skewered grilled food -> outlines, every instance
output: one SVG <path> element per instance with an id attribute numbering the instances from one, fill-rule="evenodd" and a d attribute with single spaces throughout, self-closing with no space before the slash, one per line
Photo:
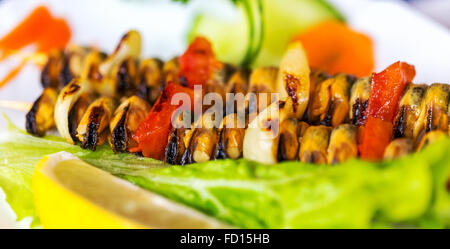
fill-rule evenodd
<path id="1" fill-rule="evenodd" d="M 140 98 L 147 99 L 152 104 L 154 104 L 159 96 L 162 90 L 162 86 L 164 81 L 163 78 L 163 62 L 158 59 L 150 58 L 152 59 L 145 59 L 140 62 L 139 70 L 138 74 L 138 89 L 137 93 Z"/>
<path id="2" fill-rule="evenodd" d="M 384 160 L 391 160 L 405 156 L 413 152 L 414 150 L 414 143 L 412 139 L 410 138 L 397 138 L 392 141 L 385 150 L 384 155 Z"/>
<path id="3" fill-rule="evenodd" d="M 423 85 L 419 85 L 411 84 L 408 88 L 400 101 L 399 106 L 398 112 L 395 119 L 394 124 L 394 137 L 405 137 L 413 139 L 415 138 L 414 134 L 414 130 L 417 119 L 419 118 L 420 112 L 421 103 L 426 91 L 427 86 Z"/>
<path id="4" fill-rule="evenodd" d="M 109 133 L 108 132 L 109 123 L 111 119 L 114 108 L 114 100 L 108 97 L 101 97 L 93 102 L 88 108 L 86 112 L 80 122 L 77 128 L 77 136 L 82 148 L 88 148 L 95 151 L 97 145 L 103 144 L 106 140 Z"/>
<path id="5" fill-rule="evenodd" d="M 59 77 L 60 84 L 64 86 L 68 84 L 75 78 L 80 77 L 85 59 L 90 50 L 85 47 L 73 45 L 67 48 L 64 52 L 63 65 Z"/>
<path id="6" fill-rule="evenodd" d="M 233 159 L 244 158 L 265 163 L 273 163 L 289 160 L 298 160 L 305 162 L 337 164 L 358 156 L 359 133 L 364 128 L 368 114 L 366 110 L 371 92 L 371 77 L 356 79 L 351 75 L 339 74 L 331 76 L 319 71 L 310 71 L 301 45 L 295 42 L 288 49 L 279 68 L 273 67 L 258 68 L 252 71 L 216 62 L 202 84 L 204 97 L 206 93 L 218 93 L 221 99 L 227 101 L 226 115 L 212 118 L 212 113 L 205 112 L 193 125 L 186 125 L 182 114 L 171 124 L 166 124 L 168 139 L 160 158 L 170 164 L 183 164 L 229 158 Z M 139 143 L 131 138 L 158 98 L 167 103 L 168 96 L 161 96 L 162 90 L 171 82 L 189 92 L 194 87 L 181 73 L 179 58 L 174 58 L 164 63 L 154 58 L 140 60 L 140 34 L 131 30 L 122 39 L 113 54 L 108 56 L 96 50 L 76 46 L 51 54 L 42 77 L 51 88 L 46 88 L 27 115 L 27 131 L 40 137 L 55 123 L 61 135 L 70 143 L 80 142 L 81 146 L 93 150 L 107 139 L 115 152 L 132 151 Z M 449 104 L 450 86 L 445 84 L 421 85 L 409 84 L 400 99 L 393 124 L 394 139 L 384 152 L 384 159 L 396 158 L 421 148 L 449 130 Z M 240 101 L 226 98 L 226 92 L 246 96 Z M 212 105 L 213 101 L 202 106 L 203 112 Z M 65 84 L 72 79 L 57 96 L 58 89 Z M 153 109 L 160 112 L 161 105 L 156 105 Z M 55 119 L 51 119 L 53 106 Z M 114 109 L 116 103 L 120 103 L 119 107 Z M 216 109 L 224 106 L 214 105 Z M 279 93 L 281 100 L 275 94 Z"/>
<path id="7" fill-rule="evenodd" d="M 343 74 L 339 74 L 321 82 L 316 85 L 312 96 L 311 97 L 308 110 L 308 121 L 313 124 L 320 124 L 335 127 L 344 122 L 347 118 L 349 110 L 349 91 L 354 81 L 353 77 Z"/>
<path id="8" fill-rule="evenodd" d="M 175 120 L 174 126 L 171 131 L 169 136 L 167 145 L 165 150 L 164 161 L 165 162 L 173 165 L 186 164 L 186 162 L 182 162 L 186 149 L 189 145 L 192 135 L 193 131 L 191 124 L 187 124 L 184 118 L 186 114 L 185 112 L 181 112 Z"/>
<path id="9" fill-rule="evenodd" d="M 435 83 L 430 86 L 427 90 L 421 104 L 420 109 L 420 114 L 415 124 L 414 137 L 418 137 L 420 132 L 429 132 L 435 130 L 448 131 L 448 109 L 450 93 L 450 85 L 444 84 Z"/>
<path id="10" fill-rule="evenodd" d="M 371 79 L 368 77 L 362 78 L 357 80 L 353 85 L 351 89 L 350 98 L 350 107 L 349 118 L 351 123 L 359 126 L 364 124 L 367 116 L 366 114 L 366 110 L 368 106 L 368 102 L 371 91 L 370 83 Z"/>
<path id="11" fill-rule="evenodd" d="M 193 129 L 192 134 L 189 140 L 189 145 L 186 150 L 183 156 L 182 164 L 188 164 L 196 162 L 202 162 L 209 161 L 213 156 L 214 149 L 218 141 L 217 127 L 216 122 L 222 120 L 217 120 L 222 117 L 214 117 L 213 112 L 203 114 L 201 118 L 196 122 Z"/>
<path id="12" fill-rule="evenodd" d="M 310 71 L 307 58 L 303 48 L 300 42 L 295 42 L 290 44 L 286 51 L 280 64 L 280 68 L 277 80 L 277 92 L 281 94 L 280 98 L 284 98 L 288 97 L 292 99 L 293 104 L 293 110 L 297 118 L 302 118 L 305 111 L 306 111 L 310 97 Z"/>
<path id="13" fill-rule="evenodd" d="M 277 157 L 279 137 L 279 124 L 283 123 L 287 119 L 294 115 L 294 104 L 291 98 L 286 98 L 273 103 L 267 108 L 258 114 L 258 116 L 249 124 L 244 137 L 243 154 L 245 158 L 256 161 L 266 163 L 277 163 Z"/>
<path id="14" fill-rule="evenodd" d="M 74 142 L 79 142 L 79 140 L 77 136 L 77 128 L 80 123 L 90 104 L 95 100 L 93 95 L 89 93 L 85 93 L 80 95 L 80 96 L 73 106 L 70 110 L 68 119 L 69 131 L 72 138 Z"/>
<path id="15" fill-rule="evenodd" d="M 240 93 L 244 95 L 247 93 L 248 89 L 249 82 L 250 70 L 246 69 L 238 69 L 237 71 L 232 74 L 227 84 L 227 87 L 226 92 L 236 94 Z"/>
<path id="16" fill-rule="evenodd" d="M 249 85 L 249 79 L 250 71 L 247 69 L 240 69 L 233 73 L 233 74 L 230 78 L 227 84 L 226 93 L 230 94 L 226 99 L 227 103 L 226 104 L 226 114 L 235 113 L 243 113 L 245 110 L 245 97 L 247 93 Z M 233 94 L 233 96 L 230 95 Z"/>
<path id="17" fill-rule="evenodd" d="M 141 50 L 141 35 L 136 31 L 133 30 L 126 33 L 122 38 L 113 53 L 106 58 L 99 66 L 98 71 L 100 80 L 96 82 L 96 87 L 97 91 L 100 95 L 112 97 L 120 97 L 124 95 L 130 95 L 130 91 L 134 91 L 136 88 L 137 67 L 136 63 L 140 56 Z"/>
<path id="18" fill-rule="evenodd" d="M 38 136 L 43 136 L 48 130 L 52 128 L 55 124 L 53 117 L 54 113 L 54 109 L 58 94 L 56 90 L 49 87 L 44 89 L 42 93 L 34 103 L 29 111 L 26 115 L 26 129 L 28 133 Z"/>
<path id="19" fill-rule="evenodd" d="M 233 113 L 228 115 L 224 118 L 220 127 L 218 130 L 218 139 L 215 150 L 214 155 L 214 159 L 226 159 L 228 158 L 233 159 L 237 159 L 241 157 L 243 152 L 243 143 L 245 132 L 245 120 L 242 120 L 237 114 Z"/>
<path id="20" fill-rule="evenodd" d="M 327 152 L 329 141 L 331 129 L 332 128 L 324 126 L 310 126 L 305 132 L 301 140 L 299 155 L 299 160 L 302 162 L 307 163 L 326 164 L 328 160 L 327 159 Z"/>
<path id="21" fill-rule="evenodd" d="M 122 64 L 125 61 L 130 58 L 139 58 L 141 53 L 141 37 L 139 32 L 132 30 L 123 35 L 119 43 L 112 54 L 108 56 L 108 57 L 102 64 L 99 69 L 100 72 L 103 76 L 110 75 L 111 70 L 113 70 L 115 66 Z"/>
<path id="22" fill-rule="evenodd" d="M 275 92 L 275 87 L 278 72 L 278 68 L 274 67 L 263 67 L 254 70 L 250 75 L 248 95 L 246 97 L 246 108 L 247 112 L 250 116 L 249 122 L 260 112 L 266 108 L 277 99 L 272 99 L 271 93 Z"/>
<path id="23" fill-rule="evenodd" d="M 435 130 L 425 134 L 420 140 L 420 141 L 417 146 L 417 150 L 421 150 L 429 144 L 434 143 L 434 142 L 439 140 L 448 135 L 444 132 L 439 130 Z"/>
<path id="24" fill-rule="evenodd" d="M 329 144 L 327 151 L 327 158 L 328 164 L 336 164 L 344 162 L 352 158 L 356 158 L 358 154 L 357 143 L 357 127 L 353 125 L 349 124 L 342 124 L 333 129 L 333 131 L 331 132 Z"/>
<path id="25" fill-rule="evenodd" d="M 168 61 L 163 65 L 163 73 L 164 81 L 165 83 L 170 82 L 180 84 L 180 79 L 179 75 L 180 71 L 180 65 L 179 67 L 178 57 L 175 57 Z"/>
<path id="26" fill-rule="evenodd" d="M 62 71 L 63 67 L 63 63 L 64 55 L 62 51 L 58 50 L 52 52 L 48 55 L 48 59 L 47 62 L 42 70 L 41 77 L 41 83 L 44 88 L 53 88 L 58 89 L 60 88 L 62 84 L 60 82 L 60 72 Z"/>
<path id="27" fill-rule="evenodd" d="M 136 96 L 132 96 L 121 103 L 117 109 L 116 109 L 109 125 L 110 131 L 111 133 L 110 144 L 115 153 L 122 152 L 126 152 L 130 146 L 135 147 L 136 145 L 132 138 L 132 134 L 137 130 L 138 126 L 145 118 L 147 114 L 150 110 L 150 106 L 147 102 L 140 98 Z"/>
<path id="28" fill-rule="evenodd" d="M 75 142 L 72 137 L 69 128 L 69 119 L 70 113 L 72 108 L 81 96 L 85 94 L 90 94 L 91 88 L 88 82 L 77 78 L 63 88 L 61 92 L 59 93 L 57 101 L 55 105 L 54 116 L 55 123 L 58 130 L 61 136 L 69 143 L 74 144 Z"/>
<path id="29" fill-rule="evenodd" d="M 285 161 L 291 161 L 295 160 L 298 156 L 299 144 L 299 125 L 297 119 L 293 118 L 289 118 L 280 124 L 280 134 L 278 150 L 278 162 Z"/>

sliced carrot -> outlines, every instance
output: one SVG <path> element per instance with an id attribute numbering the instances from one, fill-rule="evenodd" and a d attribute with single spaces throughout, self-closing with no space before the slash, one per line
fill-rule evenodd
<path id="1" fill-rule="evenodd" d="M 14 68 L 2 79 L 0 79 L 0 88 L 2 87 L 12 79 L 16 77 L 27 63 L 27 60 L 23 60 L 19 65 Z"/>
<path id="2" fill-rule="evenodd" d="M 374 71 L 374 53 L 372 40 L 366 35 L 353 30 L 345 24 L 337 21 L 325 21 L 302 33 L 293 39 L 301 41 L 305 50 L 311 67 L 317 69 L 325 71 L 330 74 L 343 73 L 352 74 L 359 77 L 368 76 Z"/>
<path id="3" fill-rule="evenodd" d="M 18 50 L 35 42 L 41 37 L 43 32 L 48 28 L 53 21 L 53 18 L 50 13 L 48 9 L 44 6 L 40 6 L 35 9 L 20 23 L 9 33 L 4 37 L 0 41 L 0 50 L 7 51 Z"/>
<path id="4" fill-rule="evenodd" d="M 68 24 L 65 19 L 59 18 L 55 18 L 49 26 L 45 31 L 42 36 L 38 41 L 38 51 L 43 52 L 49 52 L 54 49 L 63 49 L 68 43 L 71 37 L 71 32 L 70 28 Z"/>
<path id="5" fill-rule="evenodd" d="M 49 10 L 44 6 L 39 6 L 32 11 L 29 15 L 5 36 L 0 39 L 0 61 L 17 52 L 21 49 L 29 45 L 34 44 L 37 46 L 37 52 L 49 52 L 54 49 L 63 49 L 69 41 L 71 37 L 71 31 L 69 25 L 64 19 L 58 18 L 53 18 Z M 0 80 L 0 88 L 8 82 L 14 78 L 20 72 L 23 67 L 30 59 L 24 58 L 20 65 L 7 74 L 6 77 Z"/>

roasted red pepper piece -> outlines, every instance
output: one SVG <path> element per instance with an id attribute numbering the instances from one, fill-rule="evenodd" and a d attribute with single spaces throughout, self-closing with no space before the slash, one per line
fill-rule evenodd
<path id="1" fill-rule="evenodd" d="M 373 116 L 369 116 L 366 122 L 364 131 L 363 133 L 362 142 L 359 147 L 361 158 L 367 160 L 371 160 L 375 161 L 383 158 L 383 156 L 385 149 L 389 144 L 391 140 L 393 132 L 393 126 L 392 122 L 382 120 Z"/>
<path id="2" fill-rule="evenodd" d="M 368 107 L 368 114 L 382 119 L 386 121 L 393 121 L 397 110 L 399 101 L 407 83 L 410 83 L 414 78 L 416 73 L 414 66 L 408 64 L 404 62 L 396 62 L 380 73 L 373 74 L 371 88 L 372 88 Z"/>
<path id="3" fill-rule="evenodd" d="M 182 103 L 175 105 L 171 104 L 172 97 L 177 93 L 187 93 L 191 101 L 191 110 L 193 106 L 194 94 L 194 90 L 172 83 L 168 83 L 163 92 L 144 121 L 139 126 L 137 130 L 133 135 L 133 139 L 138 143 L 138 147 L 130 149 L 130 152 L 142 152 L 143 156 L 161 160 L 163 159 L 164 153 L 171 127 L 171 122 L 172 116 L 176 110 L 180 107 Z"/>
<path id="4" fill-rule="evenodd" d="M 184 78 L 188 87 L 192 88 L 196 85 L 204 85 L 207 81 L 211 77 L 215 70 L 219 69 L 223 66 L 220 62 L 216 60 L 212 47 L 211 43 L 205 38 L 201 37 L 197 37 L 189 46 L 183 55 L 179 57 L 180 72 L 180 76 Z"/>
<path id="5" fill-rule="evenodd" d="M 371 93 L 367 113 L 368 116 L 362 137 L 362 141 L 359 147 L 361 158 L 368 160 L 378 160 L 382 158 L 385 149 L 391 140 L 393 131 L 393 122 L 401 96 L 407 84 L 413 80 L 415 76 L 415 67 L 403 62 L 396 62 L 380 73 L 373 74 L 372 78 Z"/>

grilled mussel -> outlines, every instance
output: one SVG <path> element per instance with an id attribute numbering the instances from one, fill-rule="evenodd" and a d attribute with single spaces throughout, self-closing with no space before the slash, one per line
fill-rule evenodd
<path id="1" fill-rule="evenodd" d="M 371 87 L 370 83 L 371 79 L 368 77 L 359 79 L 353 84 L 351 88 L 350 99 L 350 103 L 349 119 L 352 124 L 360 126 L 364 124 L 367 116 L 366 111 L 368 106 L 369 98 L 371 91 Z"/>
<path id="2" fill-rule="evenodd" d="M 152 104 L 154 104 L 161 93 L 164 80 L 163 79 L 163 62 L 158 59 L 152 58 L 150 59 L 145 59 L 140 62 L 138 76 L 138 88 L 137 92 L 138 96 L 149 101 Z"/>
<path id="3" fill-rule="evenodd" d="M 332 128 L 321 125 L 319 126 L 310 126 L 305 132 L 301 140 L 300 148 L 299 153 L 299 160 L 305 163 L 326 164 L 328 161 L 328 156 L 327 152 L 329 141 L 331 129 Z"/>
<path id="4" fill-rule="evenodd" d="M 426 85 L 420 85 L 410 84 L 407 89 L 400 101 L 397 115 L 396 115 L 394 123 L 394 136 L 398 138 L 405 137 L 415 139 L 414 132 L 416 122 L 419 117 L 420 113 L 421 103 L 426 91 L 427 87 Z"/>
<path id="5" fill-rule="evenodd" d="M 354 77 L 344 74 L 339 74 L 317 84 L 310 99 L 308 110 L 308 121 L 312 124 L 321 124 L 327 126 L 331 126 L 335 127 L 347 120 L 349 109 L 350 109 L 349 96 L 350 89 L 354 81 Z"/>
<path id="6" fill-rule="evenodd" d="M 226 89 L 226 93 L 229 94 L 226 99 L 227 103 L 226 104 L 226 114 L 235 113 L 245 113 L 245 97 L 247 93 L 248 89 L 250 71 L 246 69 L 240 69 L 234 72 L 228 81 Z"/>
<path id="7" fill-rule="evenodd" d="M 405 156 L 413 152 L 414 150 L 414 143 L 412 139 L 410 138 L 397 138 L 392 141 L 385 150 L 384 155 L 384 159 L 387 160 L 391 160 Z"/>
<path id="8" fill-rule="evenodd" d="M 29 111 L 26 115 L 26 129 L 28 133 L 38 136 L 44 136 L 47 131 L 55 126 L 54 117 L 54 109 L 58 96 L 58 92 L 54 89 L 49 87 L 44 89 L 42 93 L 34 103 Z"/>
<path id="9" fill-rule="evenodd" d="M 109 125 L 109 127 L 111 134 L 110 142 L 111 146 L 115 153 L 127 151 L 129 147 L 134 147 L 137 145 L 132 138 L 133 134 L 137 129 L 139 125 L 145 118 L 150 110 L 150 104 L 137 96 L 133 96 L 128 98 L 120 104 L 114 112 L 114 114 Z"/>
<path id="10" fill-rule="evenodd" d="M 285 161 L 291 161 L 296 160 L 298 156 L 299 146 L 299 141 L 300 131 L 299 122 L 294 118 L 289 118 L 285 120 L 280 125 L 280 133 L 278 149 L 278 162 Z"/>
<path id="11" fill-rule="evenodd" d="M 435 130 L 439 130 L 447 132 L 448 128 L 449 120 L 448 113 L 448 109 L 450 94 L 450 85 L 446 84 L 435 83 L 430 86 L 427 90 L 422 100 L 420 108 L 420 114 L 417 119 L 415 125 L 414 133 L 414 137 L 418 137 L 421 132 L 429 132 Z"/>
<path id="12" fill-rule="evenodd" d="M 191 113 L 185 112 L 181 112 L 174 120 L 174 124 L 171 131 L 169 135 L 164 157 L 164 162 L 174 165 L 185 164 L 188 162 L 183 162 L 183 157 L 190 143 L 190 138 L 192 137 L 193 129 L 191 125 L 190 120 L 185 120 L 186 114 L 191 118 Z M 186 153 L 185 160 L 190 160 L 189 156 Z"/>
<path id="13" fill-rule="evenodd" d="M 150 110 L 150 104 L 142 99 L 136 96 L 132 96 L 123 101 L 114 112 L 114 114 L 109 125 L 111 135 L 110 140 L 110 144 L 112 148 L 115 153 L 126 152 L 128 148 L 137 146 L 137 145 L 132 138 L 132 136 L 137 129 L 139 125 L 145 118 Z"/>
<path id="14" fill-rule="evenodd" d="M 213 153 L 216 145 L 219 139 L 218 132 L 217 132 L 220 122 L 222 122 L 222 118 L 215 116 L 214 112 L 207 112 L 202 115 L 196 122 L 193 129 L 192 134 L 189 135 L 189 144 L 185 152 L 181 161 L 181 165 L 197 162 L 203 162 L 211 160 L 213 157 Z"/>
<path id="15" fill-rule="evenodd" d="M 336 164 L 341 163 L 358 156 L 357 139 L 357 127 L 353 125 L 349 124 L 341 124 L 333 129 L 330 136 L 329 143 L 327 151 L 327 160 L 328 164 Z"/>
<path id="16" fill-rule="evenodd" d="M 59 74 L 59 79 L 60 83 L 64 86 L 71 82 L 75 78 L 80 77 L 83 67 L 84 61 L 90 50 L 89 48 L 84 47 L 75 45 L 71 45 L 64 51 L 64 55 L 63 64 L 61 70 Z"/>
<path id="17" fill-rule="evenodd" d="M 248 114 L 252 117 L 256 116 L 260 112 L 269 106 L 276 99 L 272 99 L 272 93 L 274 93 L 276 88 L 276 81 L 278 73 L 278 68 L 274 67 L 263 67 L 254 70 L 250 75 L 248 93 L 246 97 L 246 109 Z M 252 119 L 250 117 L 250 122 Z"/>
<path id="18" fill-rule="evenodd" d="M 233 159 L 237 159 L 242 157 L 243 149 L 243 143 L 245 132 L 245 120 L 241 119 L 237 114 L 233 113 L 228 115 L 224 118 L 220 127 L 218 130 L 218 135 L 219 137 L 216 146 L 214 156 L 215 159 L 226 159 L 228 158 Z"/>
<path id="19" fill-rule="evenodd" d="M 181 84 L 180 81 L 179 75 L 180 69 L 178 58 L 179 57 L 175 57 L 169 60 L 164 63 L 163 68 L 163 75 L 164 81 L 165 83 L 170 82 Z"/>
<path id="20" fill-rule="evenodd" d="M 41 81 L 42 87 L 47 88 L 51 88 L 58 89 L 63 85 L 60 81 L 60 72 L 62 71 L 64 63 L 64 55 L 63 51 L 59 50 L 56 50 L 49 53 L 48 57 L 47 62 L 42 70 L 41 75 Z"/>
<path id="21" fill-rule="evenodd" d="M 115 107 L 114 100 L 108 97 L 100 97 L 91 104 L 88 108 L 86 112 L 80 122 L 77 128 L 77 136 L 80 143 L 81 147 L 85 149 L 87 148 L 95 151 L 97 146 L 103 144 L 106 140 L 109 133 L 108 127 Z"/>

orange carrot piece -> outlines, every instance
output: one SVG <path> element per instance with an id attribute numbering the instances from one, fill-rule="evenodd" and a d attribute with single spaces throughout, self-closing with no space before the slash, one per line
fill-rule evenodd
<path id="1" fill-rule="evenodd" d="M 9 33 L 4 37 L 0 39 L 0 61 L 15 53 L 19 50 L 31 44 L 37 44 L 37 52 L 49 52 L 54 49 L 63 49 L 69 41 L 71 37 L 71 31 L 69 25 L 64 19 L 58 18 L 53 18 L 49 10 L 44 6 L 40 6 L 36 8 L 20 23 Z M 0 88 L 15 77 L 29 60 L 30 59 L 24 59 L 19 66 L 10 71 L 0 82 Z"/>
<path id="2" fill-rule="evenodd" d="M 69 41 L 71 37 L 71 31 L 69 26 L 65 19 L 57 18 L 53 20 L 53 21 L 43 34 L 41 38 L 39 39 L 38 44 L 38 51 L 43 52 L 49 52 L 54 49 L 62 49 L 66 46 Z"/>
<path id="3" fill-rule="evenodd" d="M 11 70 L 4 78 L 0 80 L 0 88 L 7 84 L 7 83 L 18 75 L 22 69 L 27 63 L 27 60 L 23 60 L 19 65 Z"/>
<path id="4" fill-rule="evenodd" d="M 374 71 L 374 52 L 372 40 L 368 36 L 353 30 L 345 24 L 337 21 L 326 21 L 317 25 L 305 32 L 297 36 L 294 40 L 301 41 L 305 50 L 311 67 L 316 69 L 323 70 L 330 74 L 343 73 L 353 74 L 358 77 L 368 76 Z"/>
<path id="5" fill-rule="evenodd" d="M 0 41 L 0 50 L 7 51 L 18 50 L 37 41 L 41 36 L 42 34 L 49 26 L 52 23 L 53 19 L 48 9 L 44 6 L 40 6 L 35 9 L 18 25 L 9 33 L 4 37 Z"/>

